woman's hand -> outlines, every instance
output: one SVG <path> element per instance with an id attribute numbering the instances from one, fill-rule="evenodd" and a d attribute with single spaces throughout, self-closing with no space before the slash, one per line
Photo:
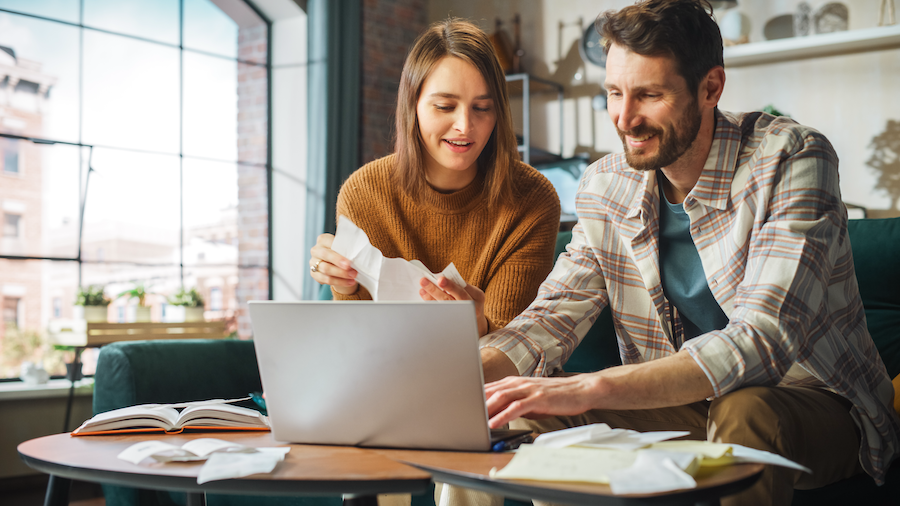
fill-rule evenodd
<path id="1" fill-rule="evenodd" d="M 420 295 L 422 299 L 427 301 L 434 300 L 471 300 L 475 302 L 476 315 L 476 319 L 478 326 L 479 336 L 485 335 L 488 331 L 488 323 L 484 313 L 485 295 L 483 291 L 477 287 L 468 284 L 464 287 L 459 286 L 443 276 L 438 276 L 436 285 L 426 278 L 420 278 Z"/>
<path id="2" fill-rule="evenodd" d="M 322 284 L 330 285 L 337 292 L 344 295 L 351 295 L 357 292 L 359 285 L 356 279 L 357 271 L 351 267 L 351 262 L 331 249 L 335 236 L 331 234 L 320 234 L 317 239 L 317 243 L 311 250 L 310 272 L 313 279 Z"/>

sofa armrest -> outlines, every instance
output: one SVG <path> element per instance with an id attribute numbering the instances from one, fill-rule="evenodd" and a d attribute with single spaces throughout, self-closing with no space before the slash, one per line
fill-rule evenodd
<path id="1" fill-rule="evenodd" d="M 118 342 L 103 347 L 99 355 L 95 376 L 93 403 L 94 414 L 136 404 L 153 403 L 170 403 L 221 398 L 247 397 L 250 392 L 262 390 L 253 342 L 222 339 L 198 339 L 194 340 L 165 340 Z M 249 401 L 246 406 L 253 407 Z"/>

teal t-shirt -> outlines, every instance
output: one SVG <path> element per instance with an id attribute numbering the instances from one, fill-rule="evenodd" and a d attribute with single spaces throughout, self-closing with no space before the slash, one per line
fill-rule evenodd
<path id="1" fill-rule="evenodd" d="M 663 190 L 660 176 L 659 190 L 661 199 L 659 236 L 660 242 L 660 258 L 661 280 L 664 292 L 670 303 L 675 306 L 680 314 L 686 341 L 707 332 L 724 328 L 728 324 L 728 319 L 710 291 L 698 252 L 690 234 L 690 219 L 682 205 L 669 203 Z"/>

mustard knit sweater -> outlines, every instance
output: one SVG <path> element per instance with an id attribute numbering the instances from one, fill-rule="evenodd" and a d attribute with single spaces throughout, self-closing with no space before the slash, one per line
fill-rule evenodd
<path id="1" fill-rule="evenodd" d="M 486 300 L 484 309 L 490 331 L 503 327 L 532 302 L 541 283 L 550 272 L 559 224 L 560 206 L 555 190 L 547 179 L 532 167 L 521 163 L 512 171 L 519 191 L 512 203 L 489 212 L 482 191 L 484 180 L 482 173 L 466 188 L 447 194 L 430 189 L 416 202 L 391 179 L 394 163 L 394 154 L 365 165 L 354 172 L 343 185 L 338 196 L 337 215 L 347 217 L 367 234 L 372 244 L 386 257 L 420 261 L 433 272 L 439 272 L 453 261 L 465 281 L 485 292 Z M 335 300 L 372 299 L 366 289 L 361 286 L 353 296 L 343 296 L 332 290 Z"/>

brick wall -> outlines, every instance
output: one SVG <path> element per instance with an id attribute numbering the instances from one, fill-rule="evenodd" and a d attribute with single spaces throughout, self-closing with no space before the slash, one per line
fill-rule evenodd
<path id="1" fill-rule="evenodd" d="M 427 2 L 423 0 L 364 0 L 362 18 L 363 29 L 362 38 L 362 75 L 360 165 L 391 153 L 393 149 L 394 116 L 399 79 L 408 50 L 417 37 L 427 26 Z"/>
<path id="2" fill-rule="evenodd" d="M 268 205 L 266 171 L 268 117 L 267 113 L 268 91 L 267 73 L 264 66 L 238 64 L 238 159 L 243 163 L 238 166 L 238 249 L 239 278 L 236 295 L 238 306 L 236 313 L 239 337 L 248 338 L 252 335 L 246 301 L 251 300 L 266 300 L 269 294 L 268 271 Z M 238 41 L 239 59 L 244 60 L 265 62 L 267 49 L 267 30 L 265 25 L 253 28 L 240 28 Z"/>

